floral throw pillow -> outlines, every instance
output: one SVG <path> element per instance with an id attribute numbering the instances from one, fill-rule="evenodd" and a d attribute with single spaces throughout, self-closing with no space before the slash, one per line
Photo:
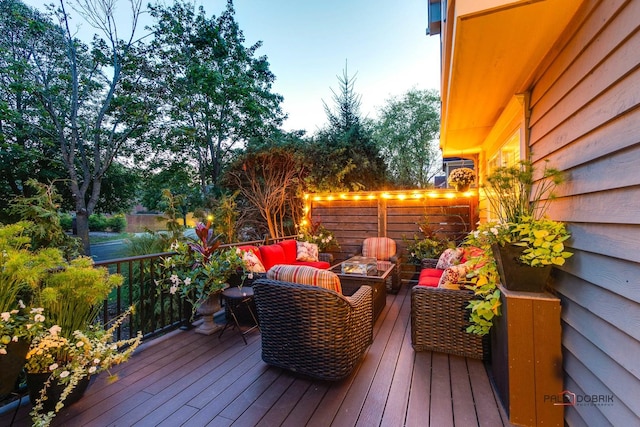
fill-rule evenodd
<path id="1" fill-rule="evenodd" d="M 439 281 L 438 286 L 440 288 L 459 290 L 465 285 L 462 283 L 466 277 L 467 271 L 467 264 L 459 264 L 446 268 Z"/>
<path id="2" fill-rule="evenodd" d="M 263 265 L 254 252 L 249 250 L 250 251 L 243 251 L 242 257 L 245 264 L 246 268 L 249 272 L 258 273 L 265 273 L 266 271 Z"/>
<path id="3" fill-rule="evenodd" d="M 297 241 L 297 251 L 296 260 L 299 261 L 310 262 L 314 262 L 318 261 L 318 247 L 315 243 L 303 242 Z"/>
<path id="4" fill-rule="evenodd" d="M 464 252 L 462 248 L 445 249 L 441 255 L 436 266 L 437 269 L 443 270 L 454 265 L 458 264 Z"/>

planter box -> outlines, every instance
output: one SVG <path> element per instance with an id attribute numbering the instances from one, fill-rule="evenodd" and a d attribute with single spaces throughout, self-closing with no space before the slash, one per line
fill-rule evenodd
<path id="1" fill-rule="evenodd" d="M 492 361 L 491 365 L 497 391 L 512 424 L 527 426 L 563 426 L 564 411 L 558 399 L 564 390 L 563 385 L 561 342 L 560 300 L 549 293 L 536 294 L 511 291 L 499 286 L 501 292 L 502 314 L 495 319 L 491 335 Z"/>

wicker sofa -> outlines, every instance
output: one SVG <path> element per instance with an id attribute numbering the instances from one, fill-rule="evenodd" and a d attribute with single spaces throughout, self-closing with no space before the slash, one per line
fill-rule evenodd
<path id="1" fill-rule="evenodd" d="M 373 319 L 372 291 L 370 287 L 364 286 L 351 296 L 345 297 L 334 291 L 319 287 L 267 279 L 257 279 L 253 285 L 254 295 L 261 332 L 262 346 L 262 358 L 266 363 L 314 378 L 325 380 L 339 380 L 349 376 L 372 341 Z"/>
<path id="2" fill-rule="evenodd" d="M 489 334 L 483 337 L 465 331 L 469 324 L 469 311 L 466 307 L 475 294 L 471 291 L 465 290 L 457 290 L 417 285 L 413 287 L 411 293 L 411 327 L 412 345 L 415 351 L 433 351 L 447 353 L 484 360 L 488 360 L 490 356 Z"/>

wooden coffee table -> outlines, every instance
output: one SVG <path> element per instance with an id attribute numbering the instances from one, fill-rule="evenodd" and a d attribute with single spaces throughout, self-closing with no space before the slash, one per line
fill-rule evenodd
<path id="1" fill-rule="evenodd" d="M 336 273 L 340 279 L 343 294 L 346 296 L 352 296 L 362 285 L 370 286 L 373 291 L 373 308 L 374 320 L 376 320 L 386 305 L 386 282 L 390 275 L 394 272 L 395 265 L 390 263 L 390 266 L 384 270 L 377 270 L 375 274 L 366 275 L 347 273 L 342 273 L 342 264 L 350 260 L 346 260 L 331 267 L 330 271 Z"/>

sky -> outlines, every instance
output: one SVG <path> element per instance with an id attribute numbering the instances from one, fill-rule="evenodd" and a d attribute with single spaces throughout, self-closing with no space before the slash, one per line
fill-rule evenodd
<path id="1" fill-rule="evenodd" d="M 379 110 L 390 98 L 400 96 L 412 88 L 439 90 L 440 68 L 439 51 L 439 36 L 426 36 L 427 16 L 427 0 L 234 0 L 236 20 L 245 37 L 246 47 L 262 40 L 262 45 L 256 55 L 267 56 L 271 70 L 276 77 L 272 90 L 284 97 L 282 107 L 288 118 L 283 125 L 284 130 L 304 129 L 311 135 L 328 122 L 322 101 L 333 107 L 333 91 L 340 92 L 338 76 L 342 76 L 346 66 L 349 77 L 355 78 L 354 91 L 361 96 L 361 117 L 376 118 Z M 197 6 L 203 6 L 208 17 L 220 15 L 225 10 L 226 0 L 194 0 Z M 117 0 L 116 16 L 121 17 L 117 24 L 129 25 L 130 8 L 127 0 Z M 27 4 L 41 9 L 53 0 L 22 0 Z M 92 34 L 93 29 L 83 23 L 79 34 Z M 150 16 L 144 15 L 140 28 L 152 23 Z M 171 0 L 163 0 L 163 4 L 170 4 Z"/>

